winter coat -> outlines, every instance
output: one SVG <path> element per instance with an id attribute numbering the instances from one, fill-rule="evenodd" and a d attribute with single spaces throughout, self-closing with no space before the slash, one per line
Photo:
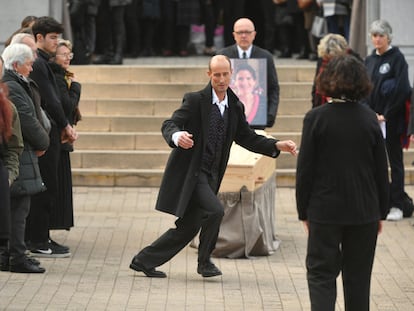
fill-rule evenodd
<path id="1" fill-rule="evenodd" d="M 180 108 L 174 112 L 171 118 L 164 121 L 162 125 L 162 134 L 169 146 L 173 148 L 168 160 L 161 184 L 156 205 L 156 209 L 179 217 L 183 216 L 189 207 L 189 203 L 201 169 L 203 153 L 206 146 L 212 102 L 212 87 L 209 82 L 205 89 L 195 92 L 185 94 Z M 228 88 L 228 127 L 226 133 L 219 170 L 217 189 L 212 189 L 217 193 L 225 171 L 233 141 L 248 150 L 275 158 L 279 155 L 280 151 L 276 149 L 275 144 L 277 140 L 258 135 L 247 123 L 243 105 L 232 91 Z M 194 145 L 191 149 L 185 149 L 175 146 L 172 137 L 174 133 L 183 130 L 187 131 L 193 135 Z"/>
<path id="2" fill-rule="evenodd" d="M 20 157 L 19 176 L 12 185 L 11 190 L 11 195 L 30 195 L 46 190 L 42 180 L 38 164 L 38 159 L 35 150 L 43 151 L 47 149 L 49 145 L 49 135 L 41 123 L 36 113 L 35 103 L 32 99 L 33 95 L 30 85 L 29 79 L 26 79 L 15 72 L 11 70 L 6 70 L 4 75 L 3 80 L 9 87 L 9 98 L 15 105 L 19 115 L 24 145 L 24 150 Z"/>

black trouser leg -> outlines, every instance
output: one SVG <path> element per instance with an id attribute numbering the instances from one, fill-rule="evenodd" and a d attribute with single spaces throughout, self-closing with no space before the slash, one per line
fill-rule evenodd
<path id="1" fill-rule="evenodd" d="M 50 134 L 50 144 L 48 149 L 44 155 L 39 158 L 39 166 L 42 178 L 47 190 L 32 196 L 30 210 L 26 226 L 26 239 L 34 243 L 43 243 L 47 242 L 49 238 L 50 218 L 51 209 L 54 208 L 57 201 L 59 183 L 58 180 L 58 166 L 61 147 L 60 136 L 60 131 L 53 125 Z"/>
<path id="2" fill-rule="evenodd" d="M 208 261 L 216 243 L 221 221 L 224 214 L 224 210 L 220 202 L 208 183 L 207 175 L 201 174 L 199 180 L 196 186 L 189 204 L 188 211 L 183 217 L 178 219 L 175 223 L 176 227 L 168 230 L 160 237 L 150 245 L 139 252 L 136 258 L 148 269 L 162 265 L 173 257 L 193 239 L 201 228 L 198 262 L 203 262 Z"/>
<path id="3" fill-rule="evenodd" d="M 342 276 L 344 292 L 345 310 L 350 311 L 369 311 L 370 301 L 370 291 L 371 277 L 378 232 L 378 222 L 367 224 L 368 225 L 346 226 L 342 243 L 343 264 L 342 262 Z"/>
<path id="4" fill-rule="evenodd" d="M 11 232 L 9 244 L 9 249 L 10 255 L 14 260 L 18 260 L 21 257 L 25 255 L 26 247 L 25 241 L 25 237 L 26 217 L 28 216 L 30 208 L 30 198 L 29 194 L 24 196 L 17 196 L 11 198 Z"/>
<path id="5" fill-rule="evenodd" d="M 390 200 L 390 207 L 397 207 L 401 209 L 403 204 L 404 194 L 404 173 L 403 152 L 400 140 L 400 134 L 391 131 L 387 129 L 386 145 L 388 157 L 391 170 Z"/>
<path id="6" fill-rule="evenodd" d="M 334 311 L 337 294 L 336 283 L 336 279 L 342 270 L 344 287 L 345 305 L 347 311 L 365 311 L 369 310 L 369 298 L 370 282 L 376 244 L 378 226 L 377 222 L 364 225 L 352 226 L 321 224 L 312 222 L 309 226 L 309 230 L 307 254 L 306 260 L 308 284 L 312 311 Z"/>

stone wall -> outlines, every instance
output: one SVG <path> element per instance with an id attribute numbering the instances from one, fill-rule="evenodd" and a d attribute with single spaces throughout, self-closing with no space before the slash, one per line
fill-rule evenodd
<path id="1" fill-rule="evenodd" d="M 52 16 L 58 21 L 62 22 L 63 10 L 65 0 L 0 0 L 0 51 L 2 51 L 4 47 L 4 43 L 13 32 L 20 28 L 21 21 L 28 15 L 41 16 Z"/>

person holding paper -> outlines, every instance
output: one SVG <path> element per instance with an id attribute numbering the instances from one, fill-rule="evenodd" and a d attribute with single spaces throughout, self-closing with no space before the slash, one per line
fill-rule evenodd
<path id="1" fill-rule="evenodd" d="M 389 23 L 384 20 L 376 20 L 371 24 L 370 31 L 371 38 L 374 49 L 371 54 L 365 60 L 365 64 L 369 75 L 373 84 L 373 89 L 368 98 L 367 103 L 377 114 L 378 121 L 385 127 L 385 138 L 391 174 L 389 212 L 386 220 L 397 221 L 403 219 L 403 214 L 402 209 L 405 196 L 404 185 L 404 176 L 403 149 L 401 141 L 401 135 L 405 135 L 405 103 L 409 96 L 410 92 L 410 85 L 408 75 L 408 65 L 403 55 L 397 46 L 391 46 L 392 36 L 392 29 Z"/>

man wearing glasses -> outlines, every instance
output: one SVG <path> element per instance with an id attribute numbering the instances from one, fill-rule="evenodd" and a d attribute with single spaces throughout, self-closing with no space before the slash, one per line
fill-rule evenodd
<path id="1" fill-rule="evenodd" d="M 277 113 L 279 101 L 279 85 L 275 66 L 272 54 L 266 50 L 259 47 L 253 44 L 256 34 L 255 27 L 252 21 L 247 18 L 240 18 L 234 23 L 233 34 L 236 43 L 221 50 L 216 54 L 221 54 L 229 57 L 230 58 L 242 58 L 246 59 L 251 58 L 257 58 L 266 59 L 267 67 L 267 123 L 266 127 L 270 128 L 274 125 Z"/>

